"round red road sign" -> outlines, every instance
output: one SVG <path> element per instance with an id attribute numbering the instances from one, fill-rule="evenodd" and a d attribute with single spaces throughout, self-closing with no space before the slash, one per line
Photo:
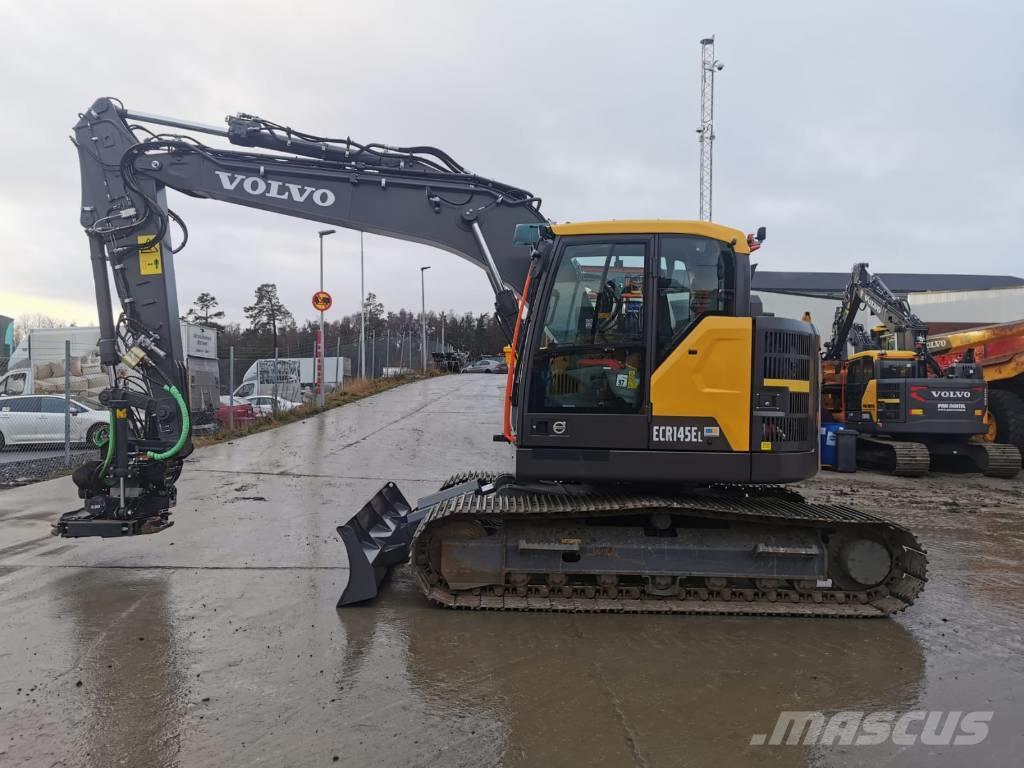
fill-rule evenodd
<path id="1" fill-rule="evenodd" d="M 318 291 L 313 294 L 312 301 L 313 307 L 317 310 L 322 312 L 330 309 L 333 302 L 331 295 L 325 291 Z"/>

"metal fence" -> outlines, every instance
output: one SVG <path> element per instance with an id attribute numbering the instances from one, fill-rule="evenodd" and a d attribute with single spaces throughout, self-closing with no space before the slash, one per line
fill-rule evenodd
<path id="1" fill-rule="evenodd" d="M 72 354 L 72 340 L 67 339 L 62 355 L 53 350 L 44 356 L 0 359 L 0 486 L 34 481 L 67 471 L 86 459 L 98 457 L 109 435 L 109 413 L 98 402 L 99 392 L 109 384 L 108 376 L 102 372 L 98 356 L 90 351 L 83 354 Z"/>
<path id="2" fill-rule="evenodd" d="M 51 349 L 31 357 L 0 358 L 0 486 L 36 481 L 69 471 L 86 459 L 101 457 L 109 432 L 109 412 L 99 403 L 99 395 L 110 383 L 94 347 L 79 349 L 71 338 Z M 315 346 L 272 350 L 229 346 L 221 348 L 218 360 L 220 399 L 211 405 L 204 401 L 204 418 L 193 418 L 193 432 L 198 435 L 247 428 L 257 421 L 314 400 L 318 378 Z M 342 343 L 341 338 L 328 338 L 324 352 L 323 380 L 326 393 L 345 389 L 353 379 L 388 378 L 419 372 L 425 368 L 419 328 L 402 333 L 368 333 L 361 357 L 359 342 Z M 443 347 L 436 339 L 427 338 L 426 370 L 434 367 L 433 355 Z"/>

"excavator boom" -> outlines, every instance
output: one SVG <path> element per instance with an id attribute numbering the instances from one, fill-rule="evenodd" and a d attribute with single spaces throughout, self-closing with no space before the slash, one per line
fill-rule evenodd
<path id="1" fill-rule="evenodd" d="M 207 198 L 430 245 L 456 254 L 484 268 L 495 295 L 498 321 L 509 330 L 518 309 L 514 292 L 531 264 L 527 250 L 512 245 L 511 234 L 518 223 L 546 224 L 538 199 L 523 189 L 471 174 L 444 152 L 430 147 L 395 148 L 311 136 L 250 115 L 229 116 L 226 129 L 143 113 L 131 113 L 116 99 L 101 98 L 80 116 L 72 136 L 79 155 L 82 190 L 81 221 L 89 240 L 100 328 L 99 356 L 111 382 L 101 401 L 111 409 L 112 435 L 105 458 L 81 468 L 74 476 L 86 505 L 83 512 L 60 522 L 61 534 L 115 536 L 163 529 L 175 500 L 174 482 L 191 447 L 188 413 L 182 393 L 186 392 L 175 278 L 175 253 L 185 245 L 188 230 L 166 203 L 167 188 L 194 197 Z M 154 132 L 158 125 L 218 137 L 246 149 L 208 147 L 191 135 Z M 116 319 L 110 302 L 111 280 L 123 309 Z M 175 225 L 182 230 L 180 245 L 171 244 Z M 118 378 L 127 365 L 132 374 Z"/>

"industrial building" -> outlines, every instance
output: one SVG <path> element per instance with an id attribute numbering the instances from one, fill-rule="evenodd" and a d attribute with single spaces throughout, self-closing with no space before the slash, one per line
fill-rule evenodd
<path id="1" fill-rule="evenodd" d="M 1024 318 L 1024 278 L 1002 275 L 882 273 L 880 277 L 895 294 L 907 298 L 914 312 L 929 324 L 932 333 L 1016 320 Z M 820 332 L 827 337 L 836 309 L 840 303 L 850 277 L 849 272 L 797 272 L 757 270 L 752 278 L 753 293 L 761 298 L 765 311 L 787 317 L 800 317 L 808 311 Z M 858 321 L 869 327 L 874 324 L 869 312 L 862 309 Z"/>

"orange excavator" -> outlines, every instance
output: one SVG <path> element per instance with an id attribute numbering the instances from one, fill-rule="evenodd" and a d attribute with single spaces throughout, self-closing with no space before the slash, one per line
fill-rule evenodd
<path id="1" fill-rule="evenodd" d="M 979 365 L 988 388 L 988 411 L 986 440 L 1013 445 L 1024 453 L 1024 319 L 1016 321 L 948 332 L 929 336 L 926 343 L 928 351 L 942 367 L 946 368 L 969 361 Z"/>

